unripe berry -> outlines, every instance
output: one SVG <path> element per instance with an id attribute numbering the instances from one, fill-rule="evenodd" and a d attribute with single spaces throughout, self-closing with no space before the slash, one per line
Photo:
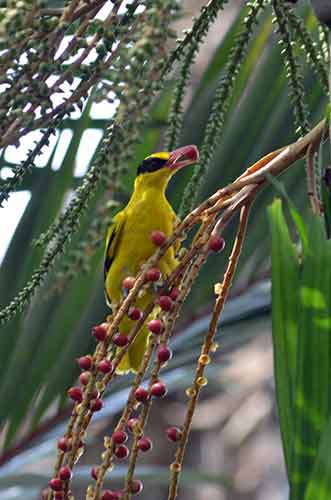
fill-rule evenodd
<path id="1" fill-rule="evenodd" d="M 161 333 L 163 328 L 162 327 L 162 322 L 158 319 L 154 319 L 150 321 L 149 321 L 147 326 L 148 326 L 149 331 L 157 335 Z"/>
<path id="2" fill-rule="evenodd" d="M 173 306 L 173 302 L 171 298 L 170 297 L 166 295 L 163 295 L 159 297 L 158 302 L 160 306 L 163 311 L 169 311 L 171 310 Z"/>
<path id="3" fill-rule="evenodd" d="M 152 440 L 147 437 L 142 437 L 138 442 L 137 444 L 140 451 L 146 452 L 152 449 Z"/>
<path id="4" fill-rule="evenodd" d="M 80 383 L 83 385 L 87 385 L 89 381 L 91 376 L 91 372 L 87 371 L 83 372 L 82 372 L 79 377 Z"/>
<path id="5" fill-rule="evenodd" d="M 133 495 L 137 495 L 140 494 L 143 489 L 143 485 L 142 481 L 138 480 L 132 480 L 130 486 L 130 490 Z"/>
<path id="6" fill-rule="evenodd" d="M 167 391 L 166 385 L 162 382 L 159 381 L 159 382 L 154 383 L 151 387 L 151 394 L 156 397 L 162 397 L 166 395 Z"/>
<path id="7" fill-rule="evenodd" d="M 118 500 L 120 499 L 120 495 L 117 492 L 109 490 L 104 490 L 101 497 L 101 500 Z"/>
<path id="8" fill-rule="evenodd" d="M 166 431 L 167 436 L 170 441 L 175 442 L 179 441 L 180 440 L 182 435 L 182 431 L 177 427 L 169 427 Z"/>
<path id="9" fill-rule="evenodd" d="M 72 471 L 71 470 L 68 466 L 65 466 L 60 468 L 59 475 L 60 479 L 65 481 L 70 479 L 72 475 Z"/>
<path id="10" fill-rule="evenodd" d="M 127 335 L 125 334 L 119 333 L 114 336 L 113 341 L 114 344 L 120 347 L 124 347 L 129 343 L 129 339 Z"/>
<path id="11" fill-rule="evenodd" d="M 101 399 L 97 398 L 98 399 L 92 399 L 90 403 L 90 408 L 92 412 L 96 412 L 101 410 L 103 406 L 103 403 Z"/>
<path id="12" fill-rule="evenodd" d="M 95 326 L 92 330 L 92 334 L 97 340 L 101 342 L 105 340 L 107 333 L 107 324 L 105 323 L 103 323 L 100 325 Z"/>
<path id="13" fill-rule="evenodd" d="M 142 315 L 142 313 L 140 309 L 136 307 L 133 307 L 129 309 L 128 316 L 131 320 L 136 321 L 140 319 Z"/>
<path id="14" fill-rule="evenodd" d="M 123 279 L 122 286 L 124 289 L 129 290 L 134 286 L 136 280 L 137 279 L 131 276 L 128 276 Z"/>
<path id="15" fill-rule="evenodd" d="M 91 356 L 83 356 L 79 358 L 78 357 L 77 361 L 79 365 L 82 370 L 87 371 L 91 369 L 92 365 L 92 360 Z"/>
<path id="16" fill-rule="evenodd" d="M 151 232 L 150 237 L 153 243 L 157 246 L 162 246 L 166 239 L 166 237 L 164 233 L 162 231 L 158 230 L 155 230 Z"/>
<path id="17" fill-rule="evenodd" d="M 129 451 L 128 447 L 122 444 L 116 447 L 114 452 L 115 456 L 119 459 L 124 459 L 129 455 Z"/>
<path id="18" fill-rule="evenodd" d="M 97 366 L 98 371 L 105 374 L 109 373 L 112 369 L 112 364 L 109 360 L 105 359 L 102 359 Z"/>
<path id="19" fill-rule="evenodd" d="M 148 400 L 149 396 L 149 394 L 147 390 L 142 387 L 138 387 L 135 392 L 135 396 L 136 400 L 140 402 L 144 402 Z"/>
<path id="20" fill-rule="evenodd" d="M 157 282 L 161 277 L 161 273 L 159 269 L 157 268 L 150 268 L 146 273 L 146 280 L 152 282 Z"/>
<path id="21" fill-rule="evenodd" d="M 82 402 L 83 397 L 81 389 L 78 387 L 71 387 L 68 391 L 68 396 L 73 400 L 80 403 L 81 402 Z"/>
<path id="22" fill-rule="evenodd" d="M 115 431 L 112 436 L 113 442 L 118 445 L 121 444 L 125 443 L 127 441 L 128 437 L 127 433 L 119 430 L 120 431 Z"/>
<path id="23" fill-rule="evenodd" d="M 214 252 L 219 252 L 223 250 L 225 246 L 225 240 L 219 236 L 215 234 L 216 235 L 211 235 L 208 244 L 209 251 L 210 250 Z"/>
<path id="24" fill-rule="evenodd" d="M 61 491 L 63 487 L 63 483 L 62 483 L 61 479 L 57 478 L 52 478 L 49 482 L 49 484 L 50 488 L 54 491 Z"/>
<path id="25" fill-rule="evenodd" d="M 168 347 L 162 346 L 158 348 L 157 355 L 157 356 L 160 363 L 164 363 L 168 361 L 172 356 L 172 352 Z"/>

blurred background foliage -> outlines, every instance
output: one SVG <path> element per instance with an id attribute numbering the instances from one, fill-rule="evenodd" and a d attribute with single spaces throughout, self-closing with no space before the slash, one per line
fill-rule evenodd
<path id="1" fill-rule="evenodd" d="M 287 497 L 287 487 L 280 448 L 273 394 L 270 303 L 270 235 L 266 209 L 275 195 L 273 186 L 265 190 L 255 203 L 251 216 L 245 245 L 231 298 L 227 306 L 219 332 L 220 347 L 208 372 L 209 384 L 197 413 L 183 477 L 183 498 L 199 498 L 243 500 L 279 500 Z M 47 481 L 55 439 L 59 434 L 68 412 L 65 392 L 79 374 L 74 359 L 92 350 L 91 327 L 102 320 L 108 312 L 103 298 L 103 238 L 90 244 L 96 219 L 96 208 L 104 193 L 100 190 L 90 204 L 77 232 L 53 271 L 38 290 L 28 308 L 0 329 L 0 411 L 2 463 L 0 470 L 0 499 L 23 498 L 34 498 Z M 33 245 L 34 241 L 66 206 L 74 190 L 91 165 L 113 110 L 111 105 L 97 103 L 92 92 L 82 111 L 62 121 L 53 140 L 0 212 L 1 225 L 17 211 L 15 231 L 4 253 L 0 271 L 0 302 L 4 307 L 19 292 L 41 261 L 44 249 Z M 261 14 L 237 77 L 225 117 L 225 125 L 199 195 L 200 201 L 231 181 L 258 158 L 296 138 L 286 70 L 272 21 L 272 9 L 268 6 Z M 226 252 L 208 259 L 188 299 L 173 342 L 174 358 L 165 370 L 170 394 L 154 411 L 150 433 L 160 437 L 167 423 L 179 424 L 183 413 L 183 392 L 194 369 L 202 336 L 206 329 L 213 296 L 213 282 L 221 278 L 228 256 Z M 184 101 L 183 126 L 178 144 L 201 144 L 216 90 L 232 47 L 247 14 L 246 2 L 229 2 L 219 14 L 196 60 Z M 132 188 L 136 167 L 144 156 L 163 147 L 172 93 L 179 73 L 175 68 L 154 105 L 116 197 L 117 204 L 104 202 L 103 224 L 107 224 L 117 209 L 127 201 Z M 131 377 L 118 378 L 107 396 L 105 410 L 97 415 L 89 438 L 92 442 L 75 479 L 78 498 L 87 482 L 89 466 L 98 457 L 103 433 L 124 403 Z M 154 454 L 140 466 L 139 477 L 148 479 L 145 499 L 163 495 L 162 485 L 168 481 L 167 468 L 171 449 L 162 450 L 163 438 L 156 437 Z M 326 103 L 325 92 L 299 42 L 295 54 L 304 71 L 305 101 L 309 110 L 309 124 L 315 124 L 323 114 Z M 304 218 L 308 208 L 302 161 L 281 178 L 291 198 Z M 318 52 L 322 53 L 323 29 L 319 26 L 308 2 L 301 1 L 294 7 L 315 41 Z M 167 194 L 173 205 L 178 209 L 191 172 L 185 171 L 174 178 Z M 0 174 L 2 184 L 24 149 L 12 146 L 1 152 Z M 174 27 L 178 31 L 190 25 L 190 17 L 197 14 L 204 2 L 187 0 Z M 51 8 L 61 7 L 61 1 L 49 2 Z M 304 499 L 328 498 L 314 493 Z M 233 236 L 230 225 L 225 236 L 230 240 Z M 302 490 L 292 499 L 303 498 Z M 26 137 L 28 145 L 36 137 Z M 119 478 L 124 470 L 117 468 Z"/>

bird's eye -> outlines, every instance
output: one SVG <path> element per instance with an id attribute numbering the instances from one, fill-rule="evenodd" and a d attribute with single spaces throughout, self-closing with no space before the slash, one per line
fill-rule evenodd
<path id="1" fill-rule="evenodd" d="M 140 165 L 137 170 L 137 175 L 144 174 L 142 173 L 154 172 L 162 168 L 163 168 L 166 163 L 167 160 L 156 157 L 149 157 L 151 158 L 144 159 L 142 163 Z"/>

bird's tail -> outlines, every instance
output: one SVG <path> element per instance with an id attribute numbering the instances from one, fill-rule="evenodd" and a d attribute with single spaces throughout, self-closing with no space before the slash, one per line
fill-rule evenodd
<path id="1" fill-rule="evenodd" d="M 154 318 L 159 313 L 159 308 L 155 307 L 142 327 L 136 337 L 133 343 L 129 347 L 117 368 L 116 373 L 119 374 L 124 374 L 129 372 L 133 372 L 135 373 L 139 371 L 141 364 L 149 342 L 150 333 L 146 325 L 147 321 Z M 126 316 L 122 320 L 119 327 L 119 331 L 126 334 L 130 332 L 136 323 Z M 136 306 L 142 310 L 148 305 L 151 299 L 151 294 L 146 294 L 137 300 Z"/>

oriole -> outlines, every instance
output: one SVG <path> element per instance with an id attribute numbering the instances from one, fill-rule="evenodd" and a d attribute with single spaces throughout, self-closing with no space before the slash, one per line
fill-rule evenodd
<path id="1" fill-rule="evenodd" d="M 168 201 L 165 193 L 169 180 L 179 169 L 197 162 L 199 154 L 196 146 L 190 145 L 179 148 L 172 152 L 161 152 L 155 153 L 145 158 L 138 168 L 132 195 L 126 207 L 116 214 L 107 233 L 104 265 L 105 291 L 107 303 L 112 307 L 119 303 L 125 292 L 122 285 L 124 278 L 128 276 L 136 276 L 139 272 L 143 263 L 155 252 L 156 248 L 150 237 L 151 233 L 157 230 L 162 231 L 167 238 L 172 234 L 176 219 L 176 215 Z M 130 371 L 138 371 L 148 344 L 149 332 L 145 324 L 122 360 L 117 370 L 118 374 Z M 163 279 L 177 266 L 176 252 L 178 248 L 170 247 L 158 263 Z M 153 297 L 154 290 L 150 287 L 145 294 L 137 298 L 135 306 L 143 310 Z M 126 316 L 122 320 L 119 327 L 121 333 L 129 333 L 135 322 Z"/>

